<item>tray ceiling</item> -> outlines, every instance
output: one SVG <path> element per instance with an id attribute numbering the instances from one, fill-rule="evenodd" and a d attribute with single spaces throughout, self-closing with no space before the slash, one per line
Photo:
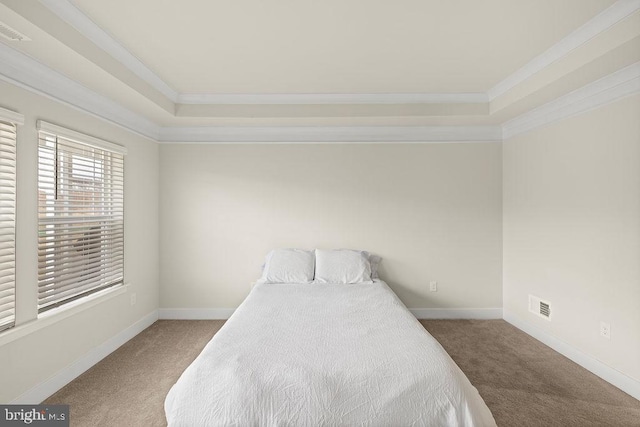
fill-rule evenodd
<path id="1" fill-rule="evenodd" d="M 0 20 L 31 38 L 29 42 L 0 41 L 0 79 L 59 100 L 158 141 L 315 141 L 417 141 L 496 140 L 505 129 L 512 133 L 530 126 L 526 119 L 530 114 L 538 124 L 566 112 L 636 93 L 640 80 L 640 0 L 403 0 L 396 2 L 363 0 L 289 1 L 240 0 L 231 2 L 216 0 L 0 0 Z M 572 93 L 583 89 L 584 96 L 578 100 Z M 548 110 L 543 121 L 537 116 Z"/>
<path id="2" fill-rule="evenodd" d="M 485 92 L 534 57 L 612 4 L 614 0 L 399 0 L 326 0 L 322 1 L 202 0 L 160 1 L 156 0 L 72 0 L 77 7 L 180 93 L 276 93 L 447 93 Z"/>

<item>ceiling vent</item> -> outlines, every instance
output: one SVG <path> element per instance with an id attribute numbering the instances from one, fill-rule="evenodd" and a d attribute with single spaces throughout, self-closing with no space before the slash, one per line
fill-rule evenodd
<path id="1" fill-rule="evenodd" d="M 547 320 L 551 320 L 551 304 L 547 301 L 542 300 L 538 297 L 529 294 L 529 311 Z"/>
<path id="2" fill-rule="evenodd" d="M 25 35 L 21 33 L 4 23 L 0 21 L 0 36 L 11 41 L 30 41 L 31 39 Z"/>

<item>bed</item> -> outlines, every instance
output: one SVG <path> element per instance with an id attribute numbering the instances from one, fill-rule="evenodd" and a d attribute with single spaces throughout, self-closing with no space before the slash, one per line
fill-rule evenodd
<path id="1" fill-rule="evenodd" d="M 364 284 L 258 284 L 191 365 L 187 368 L 165 398 L 165 411 L 169 426 L 433 426 L 496 426 L 493 417 L 478 392 L 440 345 L 422 326 L 382 280 Z"/>

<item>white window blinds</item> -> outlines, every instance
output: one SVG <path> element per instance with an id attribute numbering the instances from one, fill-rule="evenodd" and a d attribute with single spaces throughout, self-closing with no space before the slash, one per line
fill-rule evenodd
<path id="1" fill-rule="evenodd" d="M 16 180 L 16 124 L 5 120 L 0 114 L 0 331 L 14 326 L 15 320 L 15 234 Z"/>
<path id="2" fill-rule="evenodd" d="M 38 288 L 38 309 L 40 313 L 106 288 L 123 283 L 124 257 L 124 151 L 122 147 L 43 122 L 39 122 L 39 170 L 38 183 L 39 195 Z"/>

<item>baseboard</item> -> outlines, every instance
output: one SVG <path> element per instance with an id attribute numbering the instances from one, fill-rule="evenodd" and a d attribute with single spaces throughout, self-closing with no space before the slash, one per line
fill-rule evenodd
<path id="1" fill-rule="evenodd" d="M 37 385 L 13 400 L 11 404 L 27 404 L 40 403 L 80 375 L 159 319 L 228 319 L 235 309 L 231 308 L 213 308 L 209 309 L 160 309 L 149 314 L 97 347 L 93 349 L 75 362 L 60 371 L 47 380 Z M 608 382 L 640 401 L 640 382 L 616 370 L 559 339 L 524 321 L 508 311 L 498 308 L 466 309 L 416 308 L 409 310 L 419 319 L 503 319 L 548 346 Z"/>
<path id="2" fill-rule="evenodd" d="M 418 319 L 502 319 L 503 315 L 501 308 L 467 308 L 457 309 L 435 308 L 410 308 L 411 313 Z"/>
<path id="3" fill-rule="evenodd" d="M 158 310 L 159 315 L 158 319 L 192 320 L 204 320 L 223 319 L 227 319 L 232 315 L 236 308 L 162 308 Z"/>
<path id="4" fill-rule="evenodd" d="M 504 310 L 504 320 L 536 339 L 540 341 L 571 360 L 640 401 L 640 382 L 609 366 L 589 355 L 584 353 L 567 343 L 557 338 L 535 326 L 521 319 L 511 312 Z"/>
<path id="5" fill-rule="evenodd" d="M 419 319 L 502 319 L 502 308 L 457 309 L 427 308 L 411 308 L 411 313 Z M 159 310 L 159 319 L 186 320 L 200 320 L 227 319 L 232 315 L 235 310 L 234 308 L 163 308 Z"/>
<path id="6" fill-rule="evenodd" d="M 35 404 L 43 401 L 93 366 L 135 336 L 154 323 L 158 318 L 158 312 L 154 310 L 130 326 L 100 345 L 91 350 L 73 363 L 39 384 L 19 396 L 10 403 L 14 404 Z"/>

